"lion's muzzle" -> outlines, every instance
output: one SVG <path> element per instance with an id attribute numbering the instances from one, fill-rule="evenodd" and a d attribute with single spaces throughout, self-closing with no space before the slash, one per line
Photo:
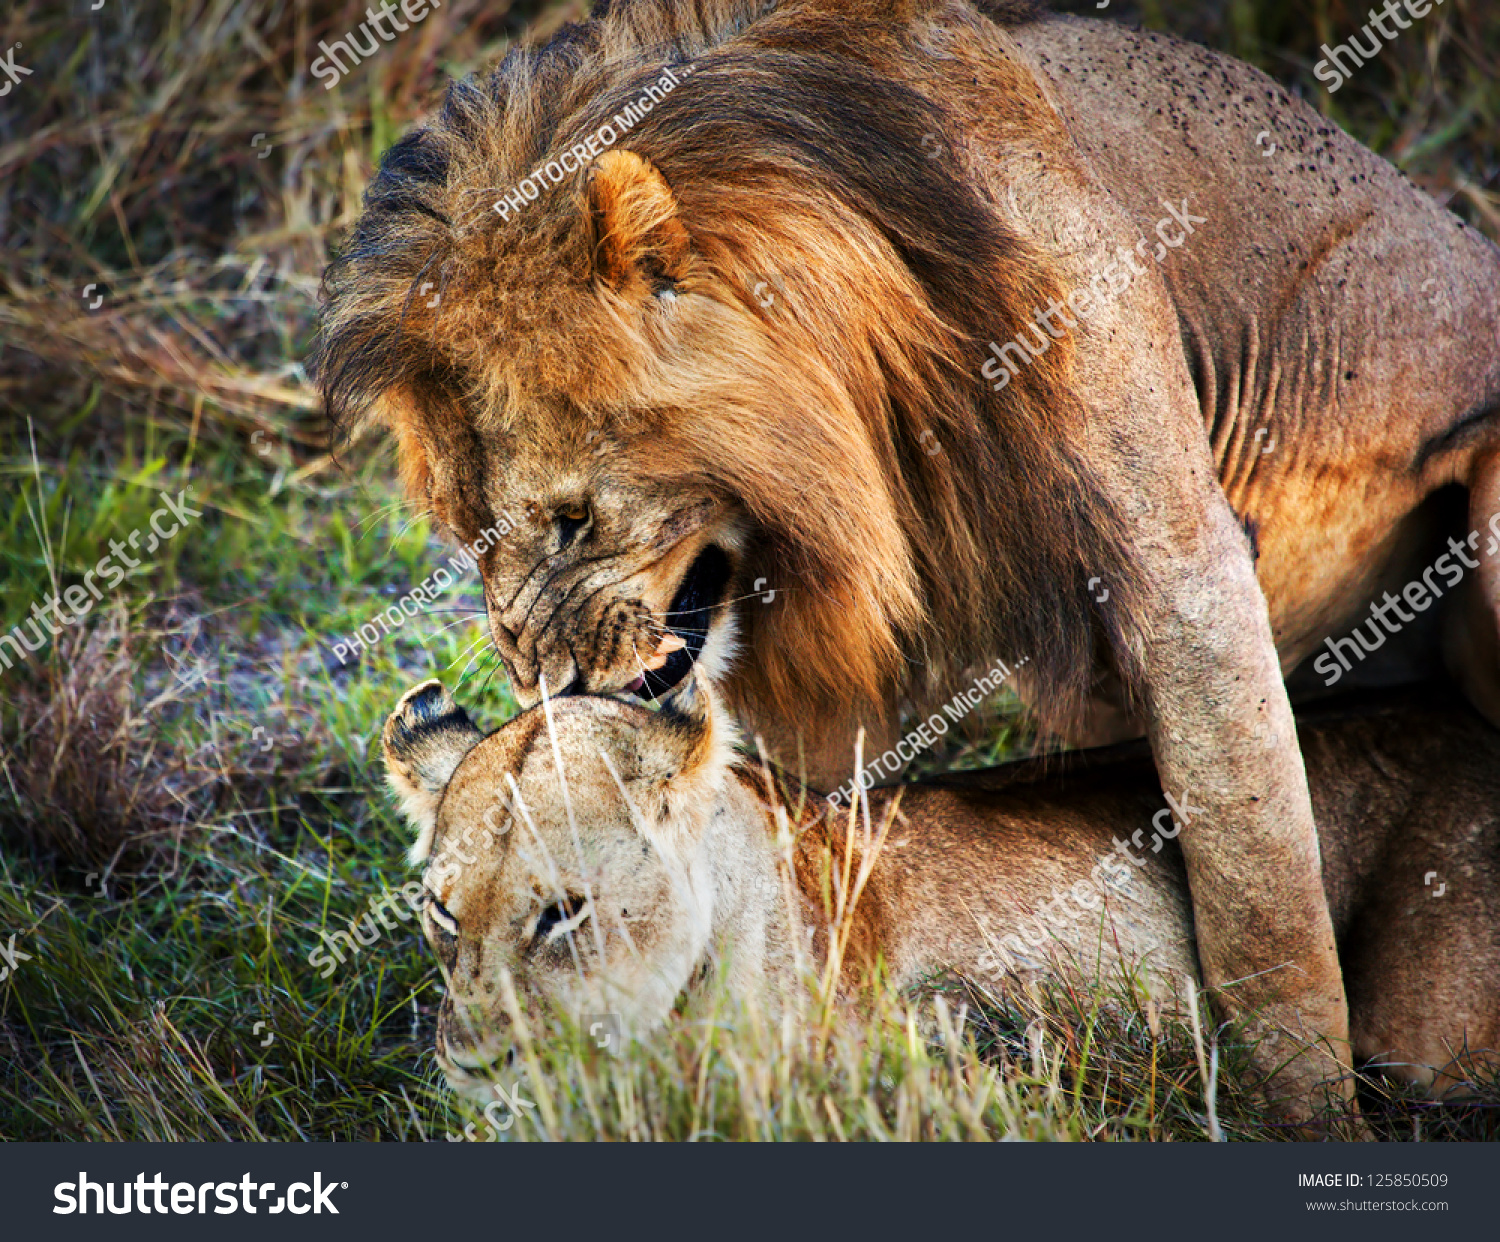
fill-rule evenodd
<path id="1" fill-rule="evenodd" d="M 662 562 L 621 581 L 618 566 L 582 564 L 514 604 L 491 623 L 493 638 L 510 674 L 516 698 L 526 708 L 548 695 L 634 693 L 653 699 L 668 693 L 688 675 L 702 654 L 717 616 L 727 607 L 724 597 L 734 573 L 730 555 L 715 543 L 707 543 L 690 557 L 668 558 L 686 562 L 675 583 L 661 572 Z M 652 607 L 652 599 L 665 600 L 665 606 Z"/>

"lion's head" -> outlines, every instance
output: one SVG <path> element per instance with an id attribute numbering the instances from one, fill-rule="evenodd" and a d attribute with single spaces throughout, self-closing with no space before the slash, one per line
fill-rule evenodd
<path id="1" fill-rule="evenodd" d="M 354 236 L 329 274 L 318 370 L 330 413 L 347 427 L 368 415 L 394 429 L 409 492 L 463 542 L 508 519 L 516 528 L 481 557 L 490 630 L 525 706 L 550 693 L 668 692 L 696 664 L 753 726 L 771 718 L 811 723 L 912 689 L 936 689 L 953 671 L 1001 650 L 1022 654 L 1059 702 L 1081 702 L 1097 648 L 1129 650 L 1112 628 L 1131 610 L 1093 611 L 1086 583 L 1100 575 L 1130 591 L 1122 523 L 1080 456 L 1082 409 L 1068 385 L 1072 346 L 1064 339 L 997 393 L 981 377 L 986 341 L 1062 292 L 1045 258 L 1010 229 L 963 162 L 964 143 L 936 88 L 918 89 L 944 22 L 984 24 L 966 4 L 638 0 L 564 31 L 542 49 L 514 49 L 486 83 L 455 82 L 440 115 L 387 152 Z"/>
<path id="2" fill-rule="evenodd" d="M 732 759 L 728 725 L 717 723 L 707 690 L 689 678 L 658 712 L 617 700 L 577 696 L 534 707 L 485 739 L 437 681 L 425 683 L 406 694 L 384 728 L 387 774 L 418 834 L 411 858 L 426 864 L 423 926 L 447 985 L 437 1029 L 437 1055 L 454 1088 L 483 1094 L 487 1072 L 504 1066 L 512 1051 L 508 985 L 522 1013 L 619 1014 L 624 1035 L 643 1033 L 662 1022 L 708 950 L 711 930 L 733 898 L 718 879 L 725 867 L 772 866 L 768 834 L 760 832 L 763 860 L 745 858 L 754 834 L 718 840 L 713 821 L 729 802 L 738 806 L 740 823 L 759 820 L 745 790 L 726 778 Z"/>

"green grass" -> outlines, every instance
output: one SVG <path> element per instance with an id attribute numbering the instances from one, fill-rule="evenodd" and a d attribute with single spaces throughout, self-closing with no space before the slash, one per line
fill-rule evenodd
<path id="1" fill-rule="evenodd" d="M 359 443 L 332 455 L 301 365 L 314 331 L 317 280 L 382 149 L 435 100 L 444 75 L 491 63 L 537 7 L 454 0 L 332 92 L 289 86 L 297 48 L 359 24 L 363 1 L 179 0 L 81 19 L 41 0 L 20 0 L 6 28 L 34 69 L 0 109 L 0 277 L 0 630 L 13 626 L 43 594 L 80 582 L 111 540 L 143 529 L 162 492 L 187 491 L 204 514 L 47 650 L 0 676 L 0 940 L 30 957 L 0 983 L 0 1138 L 435 1139 L 487 1122 L 440 1090 L 431 1052 L 439 977 L 412 924 L 404 924 L 325 980 L 307 960 L 323 928 L 344 928 L 379 890 L 406 882 L 405 832 L 383 789 L 377 737 L 386 712 L 413 681 L 437 674 L 492 728 L 515 708 L 481 638 L 474 579 L 343 669 L 330 649 L 446 561 L 450 552 L 398 502 L 386 450 Z M 864 1012 L 775 1027 L 714 992 L 687 1004 L 669 1031 L 618 1056 L 603 1056 L 562 1017 L 533 1031 L 522 1096 L 537 1104 L 497 1137 L 1205 1139 L 1211 1111 L 1228 1137 L 1277 1137 L 1240 1081 L 1245 1055 L 1226 1035 L 1214 1091 L 1206 1089 L 1213 1040 L 1145 1009 L 1126 980 L 1092 991 L 990 998 L 954 981 L 935 982 L 946 1007 L 880 990 Z M 1452 1 L 1326 104 L 1333 116 L 1492 236 L 1500 232 L 1500 91 L 1493 12 L 1475 0 Z M 1320 41 L 1358 28 L 1360 7 L 1329 1 L 1215 5 L 1149 0 L 1140 10 L 1151 25 L 1194 33 L 1317 95 L 1310 71 Z M 1494 1083 L 1471 1105 L 1442 1109 L 1393 1096 L 1380 1125 L 1391 1137 L 1497 1137 Z M 994 763 L 1027 739 L 1004 717 L 974 717 L 928 765 Z M 89 281 L 108 293 L 97 313 L 79 298 Z M 257 132 L 275 143 L 264 161 L 250 143 Z"/>

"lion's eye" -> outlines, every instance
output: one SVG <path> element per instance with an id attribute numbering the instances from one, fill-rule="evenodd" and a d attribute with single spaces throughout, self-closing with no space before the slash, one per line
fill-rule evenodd
<path id="1" fill-rule="evenodd" d="M 580 502 L 558 509 L 554 515 L 561 535 L 561 547 L 567 548 L 589 523 L 591 515 L 589 506 Z"/>

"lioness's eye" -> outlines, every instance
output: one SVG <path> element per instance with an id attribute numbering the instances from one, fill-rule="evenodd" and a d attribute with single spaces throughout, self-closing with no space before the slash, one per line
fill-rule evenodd
<path id="1" fill-rule="evenodd" d="M 429 916 L 436 927 L 445 935 L 456 938 L 458 934 L 458 923 L 454 917 L 431 893 L 427 892 L 426 910 Z"/>
<path id="2" fill-rule="evenodd" d="M 570 894 L 544 909 L 538 919 L 532 938 L 534 944 L 539 945 L 549 942 L 569 930 L 581 925 L 587 912 L 587 903 L 585 897 Z"/>

